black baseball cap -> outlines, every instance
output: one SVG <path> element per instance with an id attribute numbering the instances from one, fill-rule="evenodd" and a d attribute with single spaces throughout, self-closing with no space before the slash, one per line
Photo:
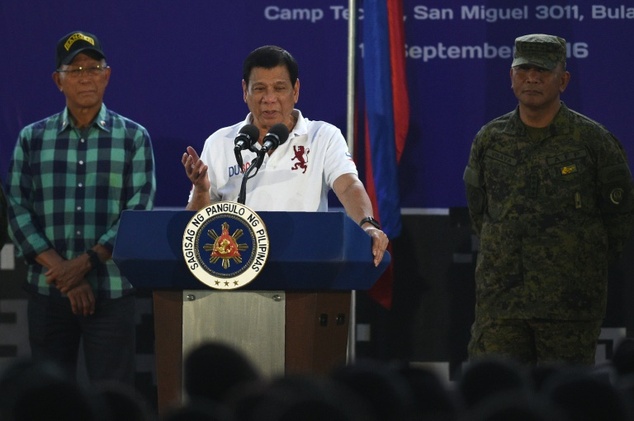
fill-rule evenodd
<path id="1" fill-rule="evenodd" d="M 68 64 L 74 59 L 77 54 L 84 52 L 97 59 L 105 58 L 100 42 L 96 36 L 90 33 L 82 31 L 75 31 L 66 35 L 59 40 L 57 44 L 56 66 L 57 70 L 60 66 Z"/>

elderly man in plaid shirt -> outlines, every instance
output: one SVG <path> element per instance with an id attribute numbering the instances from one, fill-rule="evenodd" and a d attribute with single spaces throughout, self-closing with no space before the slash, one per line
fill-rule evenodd
<path id="1" fill-rule="evenodd" d="M 77 30 L 58 41 L 56 69 L 52 76 L 57 87 L 66 97 L 66 107 L 59 113 L 21 129 L 10 164 L 8 184 L 9 220 L 11 236 L 19 254 L 27 263 L 26 289 L 29 294 L 28 309 L 29 337 L 33 358 L 58 362 L 74 374 L 82 340 L 88 378 L 93 382 L 111 380 L 133 384 L 135 371 L 135 299 L 132 286 L 120 273 L 111 258 L 121 212 L 126 209 L 152 209 L 155 193 L 154 158 L 149 134 L 144 127 L 106 108 L 103 97 L 111 72 L 97 36 Z"/>

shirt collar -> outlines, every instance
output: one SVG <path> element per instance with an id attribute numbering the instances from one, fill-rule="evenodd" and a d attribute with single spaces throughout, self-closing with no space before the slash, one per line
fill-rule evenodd
<path id="1" fill-rule="evenodd" d="M 91 126 L 95 126 L 107 132 L 111 132 L 112 123 L 111 119 L 108 114 L 106 106 L 102 103 L 100 110 L 91 124 Z M 61 115 L 61 119 L 59 123 L 58 132 L 59 133 L 71 127 L 74 127 L 68 108 L 69 107 L 65 107 Z"/>
<path id="2" fill-rule="evenodd" d="M 567 124 L 570 111 L 563 101 L 560 108 L 553 120 L 548 127 L 550 131 L 551 135 L 559 135 L 567 133 L 572 129 L 568 123 Z M 503 131 L 512 134 L 526 135 L 526 128 L 519 115 L 519 105 L 513 112 Z"/>
<path id="3" fill-rule="evenodd" d="M 296 119 L 296 123 L 294 127 L 289 134 L 289 139 L 293 137 L 299 136 L 308 133 L 307 127 L 307 123 L 299 109 L 294 109 L 293 114 Z M 238 126 L 238 130 L 248 124 L 252 124 L 253 120 L 252 113 L 248 113 L 242 125 Z"/>

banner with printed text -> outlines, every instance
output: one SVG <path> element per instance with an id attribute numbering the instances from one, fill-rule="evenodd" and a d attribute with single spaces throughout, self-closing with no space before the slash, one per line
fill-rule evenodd
<path id="1" fill-rule="evenodd" d="M 7 0 L 0 3 L 0 55 L 5 58 L 0 64 L 0 176 L 5 181 L 10 158 L 20 127 L 60 111 L 65 100 L 50 78 L 55 69 L 55 42 L 69 31 L 80 29 L 99 35 L 113 73 L 104 99 L 108 107 L 147 126 L 152 137 L 157 162 L 158 206 L 183 207 L 187 201 L 189 186 L 179 160 L 188 144 L 200 151 L 206 137 L 219 128 L 241 121 L 247 112 L 241 93 L 242 61 L 251 50 L 263 44 L 277 44 L 289 50 L 299 62 L 301 86 L 298 108 L 311 119 L 326 120 L 346 131 L 348 5 L 346 1 L 237 0 L 229 2 L 156 0 L 152 2 L 112 0 L 104 7 L 77 0 L 58 2 Z M 538 32 L 559 35 L 568 41 L 568 66 L 573 78 L 562 98 L 570 107 L 606 125 L 621 141 L 634 162 L 634 119 L 629 116 L 634 87 L 628 74 L 634 59 L 634 6 L 627 2 L 502 0 L 474 2 L 466 0 L 404 0 L 405 50 L 410 115 L 408 135 L 397 173 L 402 208 L 446 208 L 466 205 L 462 177 L 473 135 L 488 121 L 515 108 L 516 101 L 510 88 L 509 72 L 515 36 Z M 355 53 L 364 58 L 363 1 L 357 2 L 358 29 Z"/>

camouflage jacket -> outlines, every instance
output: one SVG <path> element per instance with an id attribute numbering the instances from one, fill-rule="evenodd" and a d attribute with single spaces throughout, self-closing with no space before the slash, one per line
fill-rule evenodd
<path id="1" fill-rule="evenodd" d="M 520 121 L 518 109 L 490 122 L 481 129 L 474 140 L 464 178 L 473 226 L 481 241 L 476 270 L 476 292 L 477 312 L 481 315 L 508 318 L 539 318 L 569 320 L 596 320 L 604 317 L 607 297 L 607 279 L 608 263 L 619 255 L 629 237 L 634 221 L 634 186 L 624 150 L 618 140 L 601 125 L 569 109 L 562 103 L 560 111 L 539 140 L 529 137 L 526 126 Z"/>

